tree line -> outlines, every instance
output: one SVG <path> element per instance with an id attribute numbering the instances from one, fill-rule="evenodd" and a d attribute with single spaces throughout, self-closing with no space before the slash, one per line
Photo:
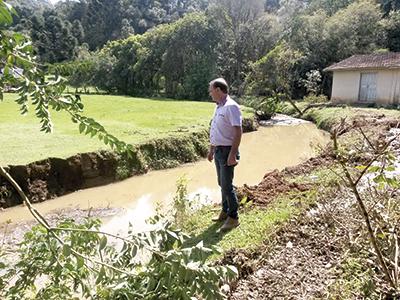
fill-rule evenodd
<path id="1" fill-rule="evenodd" d="M 164 95 L 169 97 L 200 100 L 207 98 L 207 91 L 204 87 L 214 76 L 224 76 L 231 84 L 233 93 L 240 95 L 254 95 L 271 97 L 280 96 L 299 98 L 310 92 L 308 86 L 316 86 L 312 91 L 317 94 L 322 92 L 329 93 L 331 84 L 330 75 L 321 72 L 327 66 L 355 54 L 370 53 L 380 51 L 400 51 L 400 0 L 361 1 L 345 0 L 334 1 L 328 0 L 174 0 L 168 1 L 122 0 L 116 1 L 82 0 L 63 2 L 51 9 L 45 8 L 37 11 L 53 31 L 61 30 L 66 34 L 31 29 L 32 40 L 43 62 L 58 63 L 51 66 L 51 70 L 67 77 L 73 86 L 92 85 L 112 93 L 140 96 Z M 33 25 L 35 16 L 23 19 L 20 15 L 18 26 L 29 20 Z M 37 40 L 53 39 L 50 46 Z M 58 53 L 55 48 L 63 50 Z"/>

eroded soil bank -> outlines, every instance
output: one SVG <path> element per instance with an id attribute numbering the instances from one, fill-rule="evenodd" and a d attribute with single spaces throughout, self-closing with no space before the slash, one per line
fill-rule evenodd
<path id="1" fill-rule="evenodd" d="M 382 274 L 370 272 L 375 269 L 376 262 L 372 261 L 367 256 L 359 257 L 359 253 L 365 253 L 365 247 L 354 239 L 363 227 L 363 220 L 353 195 L 334 173 L 329 171 L 334 163 L 333 155 L 328 146 L 320 155 L 292 168 L 287 168 L 281 172 L 277 171 L 267 173 L 260 184 L 253 186 L 243 186 L 240 191 L 258 206 L 267 209 L 276 196 L 283 193 L 300 195 L 303 190 L 315 191 L 316 202 L 305 206 L 302 213 L 281 226 L 265 240 L 263 244 L 255 250 L 249 251 L 233 250 L 225 255 L 222 263 L 235 264 L 240 271 L 240 279 L 231 286 L 230 299 L 372 299 L 393 299 L 393 294 L 388 294 L 378 288 L 382 278 Z M 360 111 L 346 121 L 340 139 L 351 139 L 360 126 L 368 136 L 385 139 L 392 138 L 396 132 L 400 132 L 400 118 L 386 116 L 380 112 L 367 114 Z M 400 138 L 392 144 L 394 153 L 400 154 Z M 330 130 L 341 121 L 336 120 L 326 129 Z M 347 282 L 356 283 L 357 291 L 353 286 L 347 287 Z M 391 195 L 400 201 L 400 194 L 395 192 Z M 356 158 L 361 165 L 364 159 L 362 155 Z M 325 174 L 318 175 L 318 170 L 326 170 Z M 297 205 L 304 206 L 300 197 Z M 348 267 L 348 261 L 357 263 Z M 367 278 L 357 278 L 361 274 Z"/>
<path id="2" fill-rule="evenodd" d="M 168 138 L 153 140 L 135 147 L 133 158 L 128 158 L 111 151 L 102 151 L 87 153 L 81 153 L 65 159 L 57 158 L 50 158 L 25 165 L 15 166 L 8 166 L 7 170 L 21 187 L 34 204 L 82 189 L 108 184 L 132 176 L 149 172 L 147 171 L 175 167 L 181 164 L 196 161 L 206 156 L 208 149 L 208 132 L 206 130 L 174 138 Z M 17 193 L 7 181 L 0 177 L 0 208 L 6 208 L 21 204 L 21 200 Z M 254 119 L 245 119 L 243 123 L 244 133 L 256 130 L 258 126 Z"/>

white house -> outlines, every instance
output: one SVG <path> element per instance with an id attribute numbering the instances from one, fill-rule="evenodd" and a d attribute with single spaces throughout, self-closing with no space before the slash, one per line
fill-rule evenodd
<path id="1" fill-rule="evenodd" d="M 332 88 L 331 101 L 335 103 L 375 103 L 383 105 L 400 105 L 400 53 L 379 53 L 381 54 L 358 55 L 354 55 L 346 59 L 328 67 L 324 71 L 333 71 L 333 83 Z"/>

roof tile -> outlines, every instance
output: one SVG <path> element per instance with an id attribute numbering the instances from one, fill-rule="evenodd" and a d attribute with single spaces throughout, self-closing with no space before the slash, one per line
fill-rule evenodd
<path id="1" fill-rule="evenodd" d="M 390 52 L 388 53 L 373 54 L 363 55 L 354 55 L 350 57 L 332 65 L 324 69 L 324 71 L 349 70 L 352 69 L 369 69 L 373 68 L 386 69 L 400 68 L 400 53 Z"/>

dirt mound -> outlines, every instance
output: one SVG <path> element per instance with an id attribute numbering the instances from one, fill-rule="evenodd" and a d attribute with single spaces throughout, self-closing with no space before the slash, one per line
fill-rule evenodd
<path id="1" fill-rule="evenodd" d="M 264 175 L 263 180 L 258 185 L 254 186 L 247 186 L 246 183 L 243 187 L 239 188 L 237 192 L 240 199 L 246 196 L 247 197 L 247 201 L 251 201 L 256 204 L 262 205 L 266 205 L 270 203 L 277 195 L 284 193 L 295 191 L 304 191 L 309 190 L 310 186 L 306 184 L 291 183 L 286 180 L 283 173 L 276 170 L 271 172 Z"/>
<path id="2" fill-rule="evenodd" d="M 325 216 L 327 210 L 315 207 L 304 213 L 279 230 L 270 240 L 274 241 L 264 246 L 258 259 L 258 265 L 256 269 L 250 260 L 245 261 L 244 266 L 252 266 L 252 270 L 257 269 L 250 275 L 244 276 L 233 286 L 230 300 L 253 299 L 326 299 L 328 294 L 328 287 L 334 282 L 336 274 L 336 267 L 340 265 L 347 240 L 346 230 L 340 230 L 328 222 Z M 331 199 L 329 205 L 335 208 L 336 216 L 346 217 L 349 213 L 346 206 L 338 206 L 338 200 Z M 238 259 L 232 258 L 231 260 L 234 264 Z"/>
<path id="3" fill-rule="evenodd" d="M 308 160 L 303 163 L 300 164 L 292 167 L 288 167 L 283 170 L 282 173 L 285 176 L 297 176 L 307 174 L 316 169 L 321 167 L 328 166 L 333 163 L 333 158 L 330 154 L 325 153 L 316 157 L 308 159 Z"/>

